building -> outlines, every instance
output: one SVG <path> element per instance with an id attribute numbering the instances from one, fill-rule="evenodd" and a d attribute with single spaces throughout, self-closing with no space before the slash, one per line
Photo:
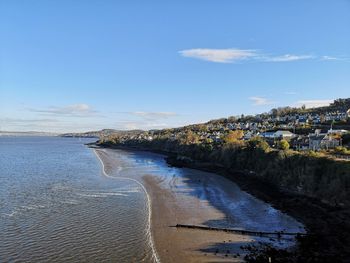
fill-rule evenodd
<path id="1" fill-rule="evenodd" d="M 339 139 L 334 138 L 331 134 L 325 133 L 321 133 L 320 130 L 316 130 L 315 133 L 311 134 L 309 134 L 309 149 L 315 151 L 323 149 L 329 150 L 327 149 L 332 149 L 340 145 L 340 143 Z"/>
<path id="2" fill-rule="evenodd" d="M 295 135 L 295 134 L 289 131 L 283 130 L 279 130 L 274 133 L 274 138 L 283 139 L 290 139 L 296 136 Z"/>
<path id="3" fill-rule="evenodd" d="M 291 144 L 294 150 L 302 151 L 303 150 L 308 150 L 309 148 L 309 137 L 307 136 L 300 135 L 295 137 L 291 140 Z"/>
<path id="4" fill-rule="evenodd" d="M 349 131 L 341 129 L 340 130 L 336 129 L 330 129 L 330 131 L 329 129 L 327 133 L 329 134 L 340 135 L 342 135 L 348 133 Z"/>

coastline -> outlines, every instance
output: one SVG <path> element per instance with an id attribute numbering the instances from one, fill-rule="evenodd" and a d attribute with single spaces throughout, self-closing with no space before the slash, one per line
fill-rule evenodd
<path id="1" fill-rule="evenodd" d="M 171 226 L 178 224 L 192 224 L 201 225 L 205 222 L 222 220 L 226 215 L 209 204 L 203 204 L 203 201 L 196 197 L 191 197 L 190 202 L 194 204 L 193 209 L 185 209 L 181 202 L 186 198 L 165 187 L 163 181 L 156 177 L 151 175 L 143 175 L 139 183 L 143 184 L 145 188 L 145 192 L 149 194 L 149 203 L 151 211 L 151 226 L 152 239 L 156 249 L 155 253 L 159 255 L 161 262 L 242 262 L 246 251 L 242 250 L 241 246 L 252 244 L 257 244 L 258 240 L 251 236 L 214 231 L 204 231 L 193 229 L 180 229 Z M 214 184 L 221 192 L 230 193 L 234 184 L 224 177 L 214 174 L 191 170 L 194 175 L 190 180 L 201 181 L 201 183 L 210 185 Z M 107 162 L 108 150 L 114 150 L 106 148 L 100 148 L 98 157 L 102 163 Z M 174 187 L 181 187 L 180 184 Z"/>
<path id="2" fill-rule="evenodd" d="M 257 177 L 241 171 L 230 171 L 222 167 L 211 164 L 196 161 L 192 163 L 180 163 L 176 161 L 176 153 L 171 153 L 163 151 L 153 151 L 149 149 L 141 147 L 132 147 L 103 145 L 102 148 L 121 149 L 127 151 L 139 151 L 154 152 L 160 154 L 165 155 L 167 163 L 171 166 L 180 167 L 185 167 L 202 171 L 214 173 L 220 175 L 237 184 L 242 190 L 271 205 L 275 208 L 287 214 L 303 223 L 308 233 L 305 238 L 299 239 L 297 251 L 294 251 L 293 258 L 297 258 L 303 262 L 311 258 L 315 259 L 318 262 L 350 262 L 350 242 L 347 234 L 350 232 L 350 208 L 346 207 L 335 207 L 314 198 L 306 196 L 279 190 Z"/>
<path id="3" fill-rule="evenodd" d="M 160 263 L 160 260 L 155 247 L 152 232 L 152 202 L 150 197 L 146 189 L 143 184 L 139 182 L 139 181 L 132 178 L 118 177 L 113 177 L 107 174 L 106 170 L 105 169 L 105 165 L 102 159 L 96 149 L 92 149 L 97 158 L 101 164 L 102 168 L 102 172 L 104 176 L 112 178 L 116 178 L 125 180 L 129 180 L 133 181 L 139 185 L 143 190 L 147 198 L 148 210 L 148 226 L 147 224 L 148 229 L 147 229 L 149 241 L 152 252 L 152 256 L 154 260 L 156 263 Z"/>
<path id="4" fill-rule="evenodd" d="M 247 244 L 252 241 L 248 236 L 238 235 L 233 235 L 229 233 L 200 231 L 188 229 L 178 229 L 174 227 L 174 219 L 178 222 L 186 222 L 193 219 L 194 213 L 198 222 L 203 220 L 208 217 L 217 218 L 215 211 L 209 210 L 204 213 L 200 213 L 185 211 L 181 208 L 181 204 L 177 203 L 170 192 L 161 188 L 155 178 L 148 176 L 143 178 L 146 188 L 150 189 L 150 193 L 152 201 L 152 214 L 157 215 L 152 217 L 152 232 L 154 239 L 157 252 L 160 256 L 161 262 L 171 262 L 169 263 L 184 262 L 192 263 L 199 262 L 243 262 L 242 252 L 239 246 L 234 246 L 229 242 L 241 244 L 245 243 Z M 227 246 L 223 245 L 219 245 L 206 253 L 200 250 L 210 247 L 213 244 L 221 244 L 227 241 Z M 162 196 L 162 198 L 157 198 L 157 196 Z M 215 249 L 219 253 L 214 253 Z"/>
<path id="5" fill-rule="evenodd" d="M 350 243 L 348 237 L 350 230 L 350 207 L 334 207 L 325 202 L 309 196 L 301 195 L 285 190 L 281 190 L 268 183 L 257 176 L 241 171 L 227 170 L 222 167 L 198 161 L 192 163 L 178 162 L 174 155 L 170 154 L 167 158 L 168 164 L 178 167 L 187 167 L 204 171 L 212 172 L 223 176 L 236 183 L 241 189 L 270 204 L 275 208 L 287 214 L 303 223 L 307 231 L 307 235 L 299 239 L 298 244 L 298 249 L 291 257 L 285 253 L 288 260 L 300 260 L 296 262 L 304 262 L 310 259 L 317 260 L 314 262 L 350 262 Z"/>

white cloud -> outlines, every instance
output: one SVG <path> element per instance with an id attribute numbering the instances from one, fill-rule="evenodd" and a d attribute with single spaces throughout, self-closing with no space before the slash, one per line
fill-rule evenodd
<path id="1" fill-rule="evenodd" d="M 334 100 L 332 99 L 328 99 L 326 100 L 301 100 L 296 102 L 295 105 L 296 107 L 300 107 L 304 105 L 305 105 L 306 108 L 311 108 L 318 107 L 327 106 L 334 102 Z"/>
<path id="2" fill-rule="evenodd" d="M 86 104 L 72 104 L 74 105 L 62 106 L 61 107 L 55 106 L 51 106 L 45 109 L 32 109 L 34 108 L 29 109 L 30 111 L 40 113 L 55 115 L 74 116 L 81 116 L 79 117 L 86 116 L 90 116 L 96 114 L 96 111 L 92 109 L 92 107 Z"/>
<path id="3" fill-rule="evenodd" d="M 41 123 L 50 123 L 57 122 L 57 120 L 55 119 L 42 118 L 40 119 L 30 119 L 12 118 L 0 118 L 0 123 L 13 124 L 24 124 Z"/>
<path id="4" fill-rule="evenodd" d="M 322 55 L 321 60 L 339 60 L 341 59 L 336 57 L 330 56 L 323 56 Z"/>
<path id="5" fill-rule="evenodd" d="M 324 55 L 326 56 L 322 56 L 320 59 L 320 60 L 327 61 L 343 61 L 348 62 L 350 61 L 349 57 L 339 57 Z"/>
<path id="6" fill-rule="evenodd" d="M 179 52 L 182 56 L 187 57 L 195 58 L 208 61 L 220 63 L 231 63 L 237 61 L 243 60 L 257 56 L 256 55 L 256 51 L 254 50 L 248 50 L 229 48 L 231 49 L 208 49 L 199 48 L 195 49 L 191 49 L 179 51 Z"/>
<path id="7" fill-rule="evenodd" d="M 273 103 L 272 101 L 266 98 L 262 97 L 249 97 L 249 100 L 253 101 L 253 105 L 256 106 L 258 106 L 269 105 Z"/>
<path id="8" fill-rule="evenodd" d="M 314 59 L 317 57 L 310 55 L 299 55 L 289 54 L 274 56 L 276 55 L 267 55 L 256 50 L 248 49 L 239 49 L 235 48 L 221 49 L 199 48 L 194 49 L 190 49 L 179 51 L 179 54 L 184 57 L 188 57 L 207 61 L 219 63 L 232 63 L 240 61 L 247 61 L 270 62 L 288 62 L 302 60 L 310 59 Z"/>
<path id="9" fill-rule="evenodd" d="M 296 61 L 300 60 L 313 59 L 314 57 L 315 56 L 307 55 L 295 55 L 287 54 L 285 55 L 279 56 L 265 57 L 265 61 L 270 62 L 285 62 Z"/>
<path id="10" fill-rule="evenodd" d="M 69 117 L 65 118 L 66 115 L 61 116 L 57 115 L 51 115 L 55 118 L 0 118 L 0 129 L 7 131 L 34 131 L 55 132 L 53 133 L 62 132 L 79 132 L 91 130 L 95 130 L 104 128 L 108 127 L 111 123 L 101 123 L 99 119 L 82 118 L 78 121 Z"/>

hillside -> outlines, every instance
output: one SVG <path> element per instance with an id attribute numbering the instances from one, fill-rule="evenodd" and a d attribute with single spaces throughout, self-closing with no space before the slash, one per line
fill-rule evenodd
<path id="1" fill-rule="evenodd" d="M 76 137 L 95 138 L 99 138 L 113 136 L 114 134 L 114 136 L 138 134 L 139 133 L 143 131 L 141 130 L 135 130 L 125 131 L 110 129 L 102 129 L 104 130 L 96 131 L 91 131 L 80 133 L 68 133 L 62 134 L 59 136 L 64 137 Z"/>
<path id="2" fill-rule="evenodd" d="M 277 262 L 342 262 L 349 258 L 350 237 L 349 233 L 350 227 L 350 161 L 337 152 L 339 148 L 345 153 L 349 152 L 348 148 L 339 146 L 315 149 L 310 146 L 314 137 L 326 138 L 325 142 L 348 142 L 349 131 L 342 131 L 331 129 L 338 126 L 349 127 L 349 99 L 337 101 L 327 107 L 308 109 L 302 108 L 285 110 L 286 108 L 273 110 L 269 113 L 252 116 L 231 117 L 183 127 L 170 129 L 144 131 L 127 134 L 115 134 L 101 138 L 97 144 L 104 147 L 145 150 L 159 152 L 166 154 L 168 163 L 172 165 L 204 170 L 220 174 L 239 184 L 241 188 L 270 203 L 302 221 L 306 226 L 309 232 L 309 236 L 299 240 L 299 248 L 295 252 L 263 251 L 263 255 L 277 253 L 284 259 Z M 304 148 L 291 149 L 295 141 L 309 139 Z M 266 130 L 278 130 L 282 137 L 266 137 Z M 325 133 L 313 131 L 320 126 L 325 126 Z M 283 138 L 284 134 L 294 136 L 289 138 Z M 266 261 L 248 261 L 250 262 L 268 262 Z M 294 134 L 288 131 L 293 131 L 300 134 Z"/>

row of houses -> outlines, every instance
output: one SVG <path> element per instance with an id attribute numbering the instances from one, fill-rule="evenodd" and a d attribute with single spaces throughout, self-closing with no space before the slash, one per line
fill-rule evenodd
<path id="1" fill-rule="evenodd" d="M 280 116 L 275 117 L 271 116 L 266 117 L 256 117 L 255 121 L 226 122 L 222 122 L 210 123 L 206 124 L 207 130 L 235 130 L 254 131 L 256 132 L 265 130 L 284 129 L 292 129 L 300 127 L 307 125 L 315 125 L 327 122 L 334 121 L 345 121 L 350 118 L 350 109 L 346 112 L 328 112 L 324 114 L 311 113 L 309 114 L 300 114 Z"/>
<path id="2" fill-rule="evenodd" d="M 291 146 L 296 150 L 313 150 L 315 151 L 323 149 L 332 149 L 342 144 L 341 135 L 349 132 L 346 130 L 337 130 L 331 129 L 326 132 L 322 133 L 320 129 L 316 129 L 315 132 L 311 133 L 307 135 L 298 135 L 291 132 L 287 130 L 282 130 L 266 132 L 258 133 L 260 132 L 249 131 L 245 132 L 243 139 L 248 140 L 256 136 L 264 138 L 272 144 L 275 145 L 275 142 L 279 140 L 284 139 L 290 142 Z"/>
<path id="3" fill-rule="evenodd" d="M 268 122 L 285 122 L 283 123 L 292 122 L 301 124 L 304 123 L 320 123 L 332 121 L 344 121 L 350 118 L 350 109 L 346 110 L 348 111 L 331 111 L 323 113 L 316 113 L 294 114 L 288 114 L 281 116 L 269 116 L 267 119 Z"/>

